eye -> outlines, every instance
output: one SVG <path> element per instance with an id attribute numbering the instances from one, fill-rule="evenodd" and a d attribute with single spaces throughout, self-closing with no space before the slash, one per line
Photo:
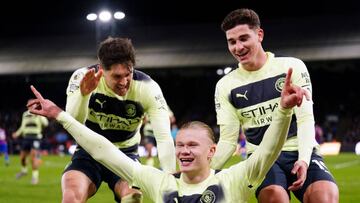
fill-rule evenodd
<path id="1" fill-rule="evenodd" d="M 229 45 L 233 45 L 237 43 L 236 42 L 235 40 L 229 40 L 228 43 Z"/>

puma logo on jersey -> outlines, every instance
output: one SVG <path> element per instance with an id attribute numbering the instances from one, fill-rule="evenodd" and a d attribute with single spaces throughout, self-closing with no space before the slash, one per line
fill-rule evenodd
<path id="1" fill-rule="evenodd" d="M 244 99 L 248 100 L 247 95 L 246 97 L 247 91 L 247 89 L 244 94 L 236 93 L 236 97 L 239 98 L 246 98 Z"/>
<path id="2" fill-rule="evenodd" d="M 101 107 L 102 108 L 103 108 L 103 104 L 107 101 L 106 100 L 102 102 L 98 99 L 96 99 L 95 102 L 99 104 Z"/>

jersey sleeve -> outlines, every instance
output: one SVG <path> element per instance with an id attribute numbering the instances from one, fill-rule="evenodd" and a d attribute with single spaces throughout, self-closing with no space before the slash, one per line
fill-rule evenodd
<path id="1" fill-rule="evenodd" d="M 75 120 L 71 115 L 66 112 L 61 112 L 56 119 L 74 138 L 78 144 L 86 150 L 94 159 L 102 164 L 110 170 L 124 179 L 131 185 L 134 177 L 134 170 L 139 167 L 140 167 L 140 163 L 134 161 L 128 157 L 107 139 L 104 137 L 91 130 L 84 125 Z"/>
<path id="2" fill-rule="evenodd" d="M 87 70 L 87 68 L 83 68 L 76 70 L 72 75 L 69 81 L 68 86 L 66 92 L 67 96 L 66 105 L 66 111 L 77 120 L 83 124 L 86 120 L 87 115 L 88 111 L 88 106 L 91 94 L 83 96 L 81 93 L 80 88 L 80 83 L 85 74 Z"/>
<path id="3" fill-rule="evenodd" d="M 175 172 L 176 168 L 175 150 L 174 143 L 170 130 L 170 120 L 167 106 L 166 101 L 158 84 L 154 81 L 150 81 L 146 83 L 147 88 L 145 92 L 147 93 L 146 98 L 146 112 L 149 117 L 151 125 L 153 129 L 154 134 L 157 144 L 158 155 L 161 167 L 165 171 L 171 173 Z"/>
<path id="4" fill-rule="evenodd" d="M 271 167 L 277 158 L 285 142 L 288 132 L 292 115 L 292 109 L 284 109 L 281 107 L 279 107 L 273 118 L 273 120 L 268 128 L 265 133 L 262 141 L 259 146 L 245 162 L 247 175 L 250 185 L 256 187 L 262 182 L 266 175 L 268 171 Z"/>
<path id="5" fill-rule="evenodd" d="M 42 116 L 40 116 L 40 120 L 43 127 L 47 127 L 49 123 L 48 119 L 46 117 Z"/>
<path id="6" fill-rule="evenodd" d="M 142 192 L 152 200 L 152 202 L 161 202 L 162 197 L 161 188 L 169 188 L 167 184 L 171 184 L 168 180 L 168 177 L 172 175 L 170 174 L 169 174 L 156 168 L 149 166 L 142 165 L 141 167 L 137 167 L 134 171 L 134 176 L 133 185 L 140 188 Z"/>
<path id="7" fill-rule="evenodd" d="M 217 122 L 220 128 L 220 136 L 216 152 L 211 162 L 211 167 L 214 169 L 221 169 L 226 162 L 234 152 L 236 148 L 239 135 L 240 125 L 239 119 L 236 114 L 236 110 L 230 102 L 228 93 L 221 83 L 216 84 L 215 97 L 215 106 L 217 117 Z"/>
<path id="8" fill-rule="evenodd" d="M 25 126 L 24 123 L 25 125 L 24 121 L 25 113 L 26 113 L 25 111 L 22 115 L 22 120 L 20 126 L 15 132 L 16 133 L 14 133 L 16 137 L 18 137 L 22 135 L 23 135 L 23 131 Z"/>
<path id="9" fill-rule="evenodd" d="M 313 110 L 313 101 L 309 99 L 309 101 L 304 98 L 301 107 L 295 107 L 294 109 L 297 121 L 297 133 L 298 139 L 299 155 L 298 159 L 304 161 L 309 165 L 310 160 L 312 152 L 313 152 L 313 148 L 316 144 L 315 135 L 315 124 Z M 295 60 L 296 63 L 292 65 L 294 72 L 293 70 L 292 82 L 297 85 L 307 90 L 312 95 L 312 86 L 309 73 L 304 63 L 300 60 Z"/>

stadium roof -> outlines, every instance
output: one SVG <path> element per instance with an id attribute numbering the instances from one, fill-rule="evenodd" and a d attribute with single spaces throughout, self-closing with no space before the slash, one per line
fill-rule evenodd
<path id="1" fill-rule="evenodd" d="M 116 35 L 131 37 L 138 53 L 139 67 L 165 67 L 220 66 L 234 63 L 226 48 L 224 37 L 219 25 L 224 17 L 229 11 L 242 7 L 252 8 L 258 12 L 262 20 L 265 31 L 265 48 L 282 54 L 296 56 L 306 60 L 332 60 L 337 59 L 360 58 L 360 2 L 353 0 L 345 0 L 340 2 L 318 1 L 270 1 L 248 0 L 197 1 L 181 0 L 165 1 L 131 0 L 122 1 L 118 0 L 78 0 L 74 1 L 65 0 L 61 1 L 12 1 L 3 6 L 0 15 L 2 22 L 2 28 L 0 32 L 0 74 L 52 71 L 71 71 L 76 68 L 96 61 L 95 23 L 86 20 L 86 15 L 90 12 L 97 12 L 104 7 L 112 11 L 119 10 L 125 12 L 126 18 L 122 21 L 116 23 Z"/>

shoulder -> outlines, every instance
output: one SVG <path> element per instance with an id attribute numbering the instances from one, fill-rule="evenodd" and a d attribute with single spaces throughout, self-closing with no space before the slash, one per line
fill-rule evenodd
<path id="1" fill-rule="evenodd" d="M 280 56 L 275 56 L 274 58 L 275 62 L 281 63 L 284 64 L 291 65 L 295 66 L 293 68 L 301 67 L 305 66 L 304 62 L 300 59 L 295 57 L 288 56 L 284 56 L 278 55 Z"/>
<path id="2" fill-rule="evenodd" d="M 88 70 L 88 67 L 81 67 L 83 68 L 76 69 L 73 73 L 70 79 L 70 81 L 74 82 L 75 81 L 79 81 L 83 78 L 85 74 Z"/>
<path id="3" fill-rule="evenodd" d="M 222 89 L 225 90 L 231 88 L 234 84 L 236 79 L 237 82 L 239 79 L 236 75 L 236 68 L 229 73 L 225 75 L 221 78 L 218 81 L 216 85 L 216 89 L 218 90 Z"/>
<path id="4" fill-rule="evenodd" d="M 138 81 L 142 81 L 146 82 L 153 81 L 150 76 L 143 72 L 138 70 L 134 70 L 133 75 L 133 80 Z"/>

